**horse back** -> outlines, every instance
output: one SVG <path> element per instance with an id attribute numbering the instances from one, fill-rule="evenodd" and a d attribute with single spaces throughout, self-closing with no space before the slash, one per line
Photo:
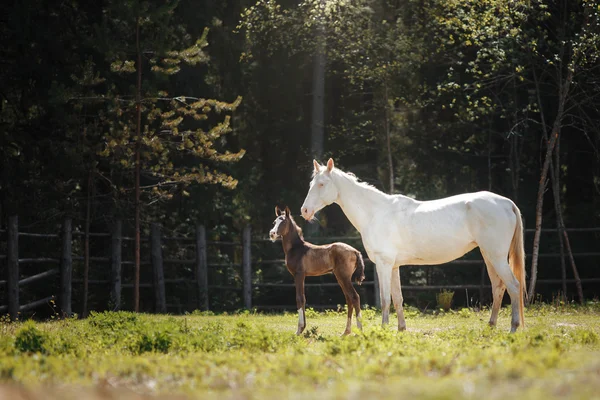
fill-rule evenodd
<path id="1" fill-rule="evenodd" d="M 358 250 L 344 243 L 338 242 L 324 245 L 314 245 L 306 242 L 307 249 L 302 260 L 302 265 L 306 275 L 311 276 L 319 276 L 333 271 L 334 269 L 347 266 L 353 270 L 356 264 Z"/>

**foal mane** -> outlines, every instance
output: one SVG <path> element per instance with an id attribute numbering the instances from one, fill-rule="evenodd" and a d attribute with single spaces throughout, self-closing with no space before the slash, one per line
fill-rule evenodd
<path id="1" fill-rule="evenodd" d="M 292 225 L 296 230 L 297 233 L 301 240 L 304 240 L 303 233 L 302 229 L 296 224 L 294 219 L 290 214 L 289 218 Z"/>

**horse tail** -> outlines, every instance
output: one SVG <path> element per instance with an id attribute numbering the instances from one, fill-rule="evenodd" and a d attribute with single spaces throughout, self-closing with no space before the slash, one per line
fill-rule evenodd
<path id="1" fill-rule="evenodd" d="M 520 294 L 519 311 L 520 323 L 523 328 L 524 326 L 524 299 L 527 295 L 526 285 L 525 258 L 523 232 L 523 227 L 521 215 L 519 208 L 513 204 L 513 211 L 516 216 L 516 225 L 509 251 L 509 263 L 513 272 L 519 283 Z"/>
<path id="2" fill-rule="evenodd" d="M 356 261 L 355 270 L 352 276 L 353 280 L 360 285 L 361 285 L 363 280 L 365 279 L 364 270 L 365 269 L 362 255 L 360 251 L 356 251 L 356 257 L 357 255 Z"/>

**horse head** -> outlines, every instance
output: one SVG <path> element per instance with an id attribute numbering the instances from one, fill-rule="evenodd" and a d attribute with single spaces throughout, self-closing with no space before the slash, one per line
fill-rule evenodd
<path id="1" fill-rule="evenodd" d="M 322 166 L 315 160 L 313 160 L 314 170 L 313 175 L 313 179 L 311 180 L 308 193 L 301 208 L 301 215 L 307 220 L 311 220 L 317 212 L 326 206 L 334 202 L 338 197 L 338 190 L 332 179 L 332 173 L 334 169 L 334 162 L 331 157 L 328 161 L 326 166 Z"/>
<path id="2" fill-rule="evenodd" d="M 276 218 L 273 223 L 273 228 L 270 230 L 269 235 L 272 242 L 275 242 L 276 240 L 281 238 L 288 233 L 291 220 L 290 211 L 287 206 L 283 212 L 277 205 L 275 209 Z"/>

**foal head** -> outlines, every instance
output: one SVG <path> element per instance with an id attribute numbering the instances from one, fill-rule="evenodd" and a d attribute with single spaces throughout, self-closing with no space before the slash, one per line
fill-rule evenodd
<path id="1" fill-rule="evenodd" d="M 296 225 L 291 215 L 290 211 L 287 206 L 284 211 L 281 211 L 277 205 L 275 209 L 276 218 L 273 223 L 273 227 L 269 233 L 271 241 L 275 242 L 277 239 L 282 238 L 287 235 L 291 232 L 296 231 L 298 236 L 302 238 L 302 232 L 300 228 Z"/>

